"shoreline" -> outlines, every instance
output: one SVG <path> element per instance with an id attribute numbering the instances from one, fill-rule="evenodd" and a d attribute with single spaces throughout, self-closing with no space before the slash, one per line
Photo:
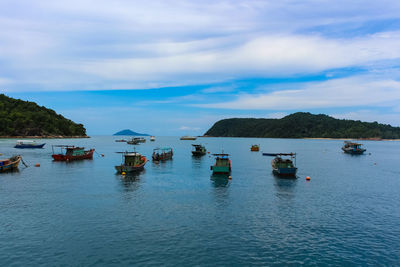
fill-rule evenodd
<path id="1" fill-rule="evenodd" d="M 59 135 L 61 136 L 0 136 L 0 139 L 77 139 L 86 138 L 90 138 L 90 136 L 63 136 Z"/>

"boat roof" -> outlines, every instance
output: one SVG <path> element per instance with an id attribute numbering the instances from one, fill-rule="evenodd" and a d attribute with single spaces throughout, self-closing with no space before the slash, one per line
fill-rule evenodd
<path id="1" fill-rule="evenodd" d="M 211 155 L 218 156 L 229 156 L 229 154 L 226 154 L 222 153 L 220 154 L 213 154 Z"/>
<path id="2" fill-rule="evenodd" d="M 36 141 L 34 140 L 17 140 L 18 143 L 36 143 Z"/>
<path id="3" fill-rule="evenodd" d="M 198 144 L 192 144 L 192 146 L 197 147 L 202 147 L 202 145 Z"/>
<path id="4" fill-rule="evenodd" d="M 263 153 L 264 156 L 296 156 L 296 153 Z"/>
<path id="5" fill-rule="evenodd" d="M 156 148 L 152 151 L 159 150 L 165 150 L 163 151 L 168 150 L 172 150 L 172 148 L 170 147 L 165 147 L 161 148 Z"/>
<path id="6" fill-rule="evenodd" d="M 351 145 L 361 145 L 363 144 L 349 141 L 345 141 L 346 144 Z"/>

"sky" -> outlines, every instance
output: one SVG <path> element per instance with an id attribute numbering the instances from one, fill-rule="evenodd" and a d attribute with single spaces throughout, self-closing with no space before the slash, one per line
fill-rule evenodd
<path id="1" fill-rule="evenodd" d="M 124 129 L 156 135 L 202 135 L 219 119 L 235 117 L 279 118 L 298 111 L 327 114 L 337 118 L 371 121 L 400 126 L 400 1 L 394 0 L 369 1 L 315 0 L 310 1 L 290 0 L 273 1 L 213 0 L 115 1 L 95 0 L 46 1 L 0 0 L 0 92 L 12 97 L 32 101 L 52 109 L 68 118 L 85 125 L 89 135 L 108 135 Z"/>

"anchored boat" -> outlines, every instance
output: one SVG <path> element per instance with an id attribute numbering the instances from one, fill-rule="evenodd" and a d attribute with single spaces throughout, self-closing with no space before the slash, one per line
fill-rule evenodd
<path id="1" fill-rule="evenodd" d="M 256 144 L 254 145 L 251 146 L 251 151 L 259 151 L 259 145 Z"/>
<path id="2" fill-rule="evenodd" d="M 196 140 L 197 138 L 198 137 L 188 136 L 183 136 L 179 139 L 182 140 Z"/>
<path id="3" fill-rule="evenodd" d="M 18 140 L 15 145 L 14 148 L 18 148 L 22 149 L 27 148 L 43 148 L 45 144 L 45 143 L 38 144 L 36 141 L 30 140 Z"/>
<path id="4" fill-rule="evenodd" d="M 290 176 L 295 177 L 297 172 L 296 161 L 296 153 L 263 153 L 264 156 L 272 156 L 276 157 L 272 160 L 271 164 L 273 169 L 273 173 L 277 175 L 284 176 Z M 288 156 L 291 158 L 282 158 L 282 156 Z M 294 161 L 296 163 L 293 163 L 293 159 Z"/>
<path id="5" fill-rule="evenodd" d="M 172 159 L 173 153 L 173 152 L 172 148 L 168 147 L 164 147 L 166 148 L 157 148 L 153 150 L 153 152 L 152 157 L 153 161 L 162 161 L 170 159 Z"/>
<path id="6" fill-rule="evenodd" d="M 122 164 L 118 166 L 115 166 L 115 170 L 116 169 L 118 173 L 127 172 L 132 172 L 139 171 L 143 170 L 145 165 L 147 161 L 146 157 L 137 152 L 116 152 L 118 153 L 122 153 L 124 159 Z"/>
<path id="7" fill-rule="evenodd" d="M 225 154 L 224 153 L 220 154 L 212 154 L 216 157 L 215 160 L 216 160 L 214 165 L 210 167 L 214 174 L 229 174 L 231 171 L 232 164 L 229 158 L 229 154 Z"/>
<path id="8" fill-rule="evenodd" d="M 155 136 L 150 136 L 150 141 L 155 141 Z"/>
<path id="9" fill-rule="evenodd" d="M 192 155 L 195 156 L 201 156 L 205 155 L 207 151 L 205 147 L 201 145 L 197 144 L 192 144 L 192 145 L 194 149 L 192 152 Z"/>
<path id="10" fill-rule="evenodd" d="M 345 153 L 356 155 L 362 154 L 367 150 L 363 148 L 362 149 L 362 144 L 349 141 L 345 141 L 343 146 L 342 149 Z"/>
<path id="11" fill-rule="evenodd" d="M 1 159 L 0 162 L 0 172 L 4 172 L 13 170 L 18 168 L 18 166 L 22 158 L 22 157 L 18 155 L 19 156 L 14 156 L 8 159 Z"/>
<path id="12" fill-rule="evenodd" d="M 70 161 L 75 160 L 92 159 L 95 149 L 85 150 L 84 147 L 78 147 L 67 145 L 53 145 L 52 148 L 53 153 L 52 156 L 54 161 Z M 54 153 L 54 147 L 60 147 L 61 151 L 61 153 L 57 154 Z"/>

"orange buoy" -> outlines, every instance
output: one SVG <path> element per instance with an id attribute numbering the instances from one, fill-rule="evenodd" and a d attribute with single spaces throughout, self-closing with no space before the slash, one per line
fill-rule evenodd
<path id="1" fill-rule="evenodd" d="M 101 154 L 102 157 L 104 157 L 104 154 Z"/>
<path id="2" fill-rule="evenodd" d="M 310 176 L 307 176 L 306 179 L 308 181 L 310 181 Z"/>
<path id="3" fill-rule="evenodd" d="M 37 163 L 36 162 L 35 167 L 40 167 L 40 165 L 41 164 Z"/>

